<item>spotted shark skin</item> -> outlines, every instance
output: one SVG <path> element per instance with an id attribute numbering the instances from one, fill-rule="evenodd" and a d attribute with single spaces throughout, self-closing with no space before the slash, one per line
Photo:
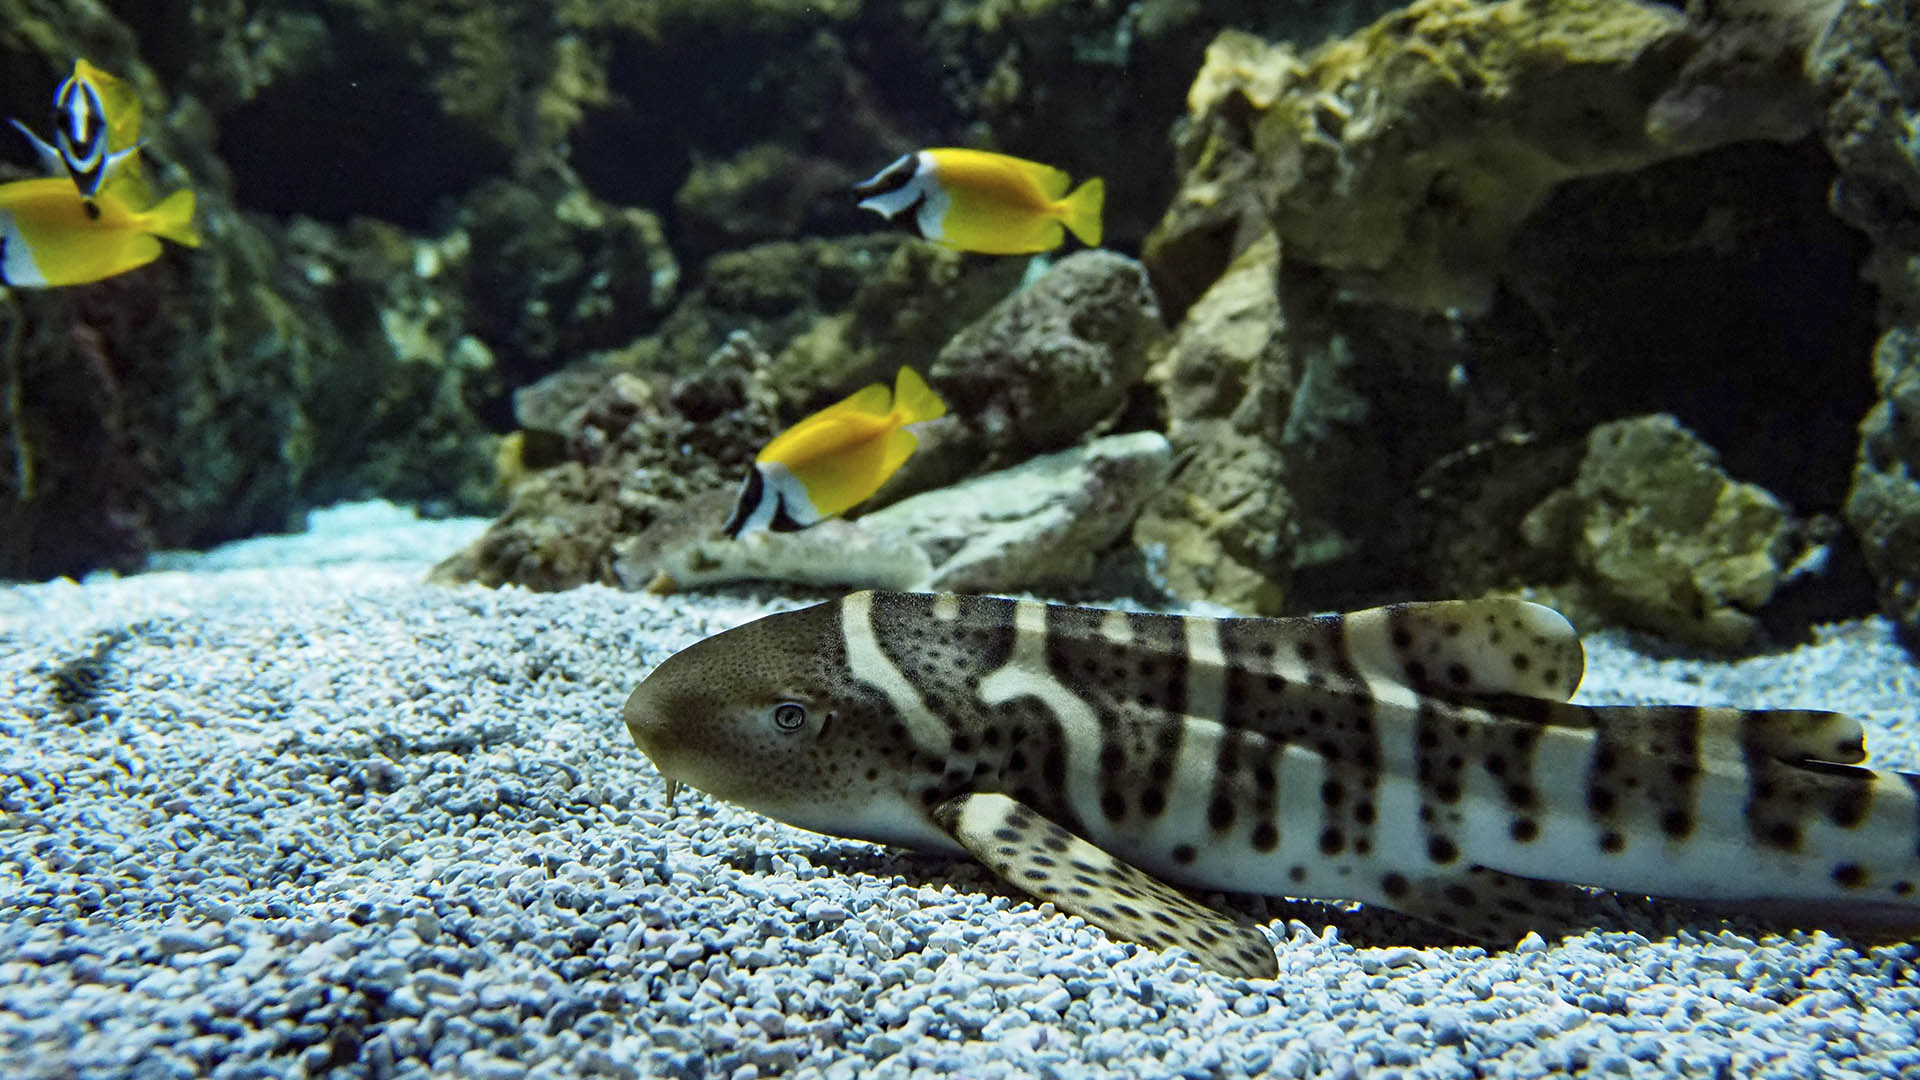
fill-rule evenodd
<path id="1" fill-rule="evenodd" d="M 1570 705 L 1585 665 L 1577 633 L 1551 608 L 1505 599 L 1396 605 L 1341 615 L 1259 620 L 1148 614 L 949 594 L 866 592 L 747 624 L 697 643 L 664 662 L 633 691 L 623 713 L 633 739 L 666 777 L 811 831 L 927 850 L 970 853 L 1013 885 L 1126 940 L 1184 950 L 1229 974 L 1271 978 L 1278 966 L 1266 936 L 1196 903 L 1166 885 L 1377 904 L 1492 943 L 1577 922 L 1583 886 L 1707 901 L 1872 910 L 1920 925 L 1920 777 L 1864 769 L 1864 733 L 1855 719 L 1821 710 Z"/>

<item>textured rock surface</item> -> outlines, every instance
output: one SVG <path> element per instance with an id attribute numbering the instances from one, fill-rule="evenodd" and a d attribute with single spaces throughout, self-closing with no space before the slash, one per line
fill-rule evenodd
<path id="1" fill-rule="evenodd" d="M 1018 465 L 910 498 L 860 517 L 858 526 L 906 535 L 928 552 L 934 564 L 927 584 L 941 591 L 1004 593 L 1088 585 L 1099 557 L 1125 536 L 1148 495 L 1163 485 L 1171 467 L 1171 449 L 1165 437 L 1151 431 L 1099 438 L 1085 446 L 1037 457 Z"/>
<path id="2" fill-rule="evenodd" d="M 1007 299 L 949 340 L 927 373 L 930 383 L 948 401 L 950 415 L 920 426 L 922 447 L 875 498 L 883 503 L 904 494 L 940 486 L 988 469 L 1003 468 L 1038 454 L 1067 447 L 1117 418 L 1146 368 L 1150 351 L 1166 334 L 1143 267 L 1133 260 L 1108 251 L 1073 254 L 1057 263 L 1030 287 Z"/>
<path id="3" fill-rule="evenodd" d="M 832 518 L 796 532 L 757 532 L 735 539 L 717 532 L 726 508 L 708 500 L 694 500 L 685 507 L 700 514 L 689 529 L 668 528 L 670 535 L 662 538 L 652 529 L 623 548 L 615 568 L 624 587 L 666 593 L 713 585 L 755 581 L 843 589 L 875 588 L 901 590 L 929 589 L 933 566 L 923 546 L 900 534 Z"/>
<path id="4" fill-rule="evenodd" d="M 876 381 L 890 383 L 902 364 L 929 373 L 938 354 L 954 334 L 989 311 L 1018 285 L 1027 265 L 1022 259 L 980 259 L 924 242 L 913 241 L 894 247 L 861 281 L 846 309 L 821 316 L 777 353 L 767 371 L 767 380 L 784 402 L 802 413 L 825 407 L 848 388 Z"/>
<path id="5" fill-rule="evenodd" d="M 1217 40 L 1192 90 L 1181 156 L 1187 168 L 1181 192 L 1147 244 L 1148 259 L 1180 307 L 1252 236 L 1248 216 L 1261 214 L 1281 236 L 1289 260 L 1321 268 L 1348 291 L 1419 310 L 1485 312 L 1512 232 L 1556 185 L 1576 177 L 1628 171 L 1739 139 L 1799 137 L 1812 127 L 1805 86 L 1793 78 L 1747 78 L 1748 69 L 1723 62 L 1688 66 L 1709 39 L 1725 43 L 1732 36 L 1663 6 L 1624 0 L 1524 0 L 1487 4 L 1458 0 L 1419 0 L 1359 33 L 1305 53 L 1236 35 Z M 1797 59 L 1819 25 L 1814 19 L 1783 19 L 1763 24 L 1781 38 L 1776 53 Z M 1740 81 L 1737 107 L 1714 95 L 1716 73 Z"/>
<path id="6" fill-rule="evenodd" d="M 1166 308 L 1180 318 L 1153 379 L 1179 466 L 1168 488 L 1141 516 L 1135 540 L 1164 549 L 1167 582 L 1177 595 L 1265 613 L 1339 608 L 1403 597 L 1474 594 L 1549 580 L 1565 571 L 1517 539 L 1521 520 L 1554 490 L 1571 483 L 1593 427 L 1622 417 L 1669 411 L 1724 456 L 1729 469 L 1811 514 L 1835 513 L 1871 389 L 1859 357 L 1872 339 L 1870 301 L 1855 284 L 1865 246 L 1825 206 L 1833 165 L 1804 134 L 1813 116 L 1797 61 L 1821 19 L 1817 4 L 1733 4 L 1678 11 L 1624 2 L 1462 3 L 1428 0 L 1305 55 L 1242 33 L 1217 37 L 1189 92 L 1189 117 L 1177 137 L 1186 181 L 1144 254 Z M 1831 617 L 1860 609 L 1862 572 L 1839 559 L 1821 588 Z"/>
<path id="7" fill-rule="evenodd" d="M 617 542 L 637 536 L 693 496 L 738 484 L 758 446 L 774 433 L 774 402 L 752 379 L 753 366 L 765 359 L 743 335 L 714 353 L 703 370 L 674 378 L 612 370 L 601 379 L 573 382 L 539 401 L 544 421 L 564 430 L 542 434 L 559 442 L 545 467 L 535 468 L 515 487 L 508 508 L 477 542 L 435 568 L 435 580 L 446 582 L 516 583 L 533 589 L 556 590 L 591 582 L 617 584 Z"/>
<path id="8" fill-rule="evenodd" d="M 1575 612 L 1596 610 L 1611 621 L 1653 631 L 1677 641 L 1729 651 L 1751 645 L 1760 626 L 1756 615 L 1804 556 L 1809 556 L 1805 529 L 1776 498 L 1761 488 L 1732 480 L 1719 468 L 1716 453 L 1668 416 L 1658 415 L 1609 423 L 1594 430 L 1574 484 L 1543 501 L 1526 519 L 1521 530 L 1529 543 L 1559 554 L 1571 572 L 1570 581 L 1548 591 Z"/>
<path id="9" fill-rule="evenodd" d="M 1879 399 L 1860 426 L 1859 455 L 1844 510 L 1877 583 L 1880 605 L 1896 622 L 1910 645 L 1920 646 L 1920 468 L 1920 327 L 1920 190 L 1920 61 L 1912 44 L 1920 30 L 1920 8 L 1905 1 L 1888 3 L 1845 3 L 1810 65 L 1828 103 L 1825 140 L 1842 172 L 1833 189 L 1834 212 L 1869 235 L 1874 246 L 1865 274 L 1879 289 L 1881 337 L 1873 352 L 1874 383 Z"/>
<path id="10" fill-rule="evenodd" d="M 624 587 L 666 591 L 742 581 L 770 581 L 813 586 L 867 587 L 1002 593 L 1088 584 L 1099 558 L 1124 536 L 1148 495 L 1164 482 L 1170 466 L 1170 445 L 1156 432 L 1138 432 L 1105 438 L 908 498 L 850 521 L 833 519 L 793 533 L 752 533 L 735 540 L 718 532 L 732 503 L 732 492 L 720 490 L 689 500 L 639 536 L 621 543 L 614 568 Z"/>
<path id="11" fill-rule="evenodd" d="M 1299 376 L 1286 346 L 1284 316 L 1277 290 L 1279 244 L 1270 233 L 1252 244 L 1188 312 L 1150 377 L 1162 393 L 1169 435 L 1179 462 L 1169 484 L 1149 501 L 1133 531 L 1136 543 L 1165 550 L 1164 571 L 1173 594 L 1189 600 L 1205 599 L 1247 612 L 1276 613 L 1282 609 L 1299 529 L 1288 487 L 1283 445 L 1288 397 Z"/>

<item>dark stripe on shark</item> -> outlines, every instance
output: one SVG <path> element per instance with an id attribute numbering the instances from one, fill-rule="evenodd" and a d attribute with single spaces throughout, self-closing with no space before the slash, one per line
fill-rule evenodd
<path id="1" fill-rule="evenodd" d="M 1812 761 L 1793 763 L 1783 761 L 1765 747 L 1758 726 L 1762 721 L 1747 717 L 1741 728 L 1741 748 L 1748 777 L 1746 816 L 1750 832 L 1763 845 L 1793 851 L 1801 850 L 1807 825 L 1818 815 L 1840 828 L 1854 828 L 1866 820 L 1872 805 L 1874 772 L 1861 767 Z"/>
<path id="2" fill-rule="evenodd" d="M 1096 754 L 1100 815 L 1114 824 L 1130 817 L 1129 795 L 1137 789 L 1135 748 L 1126 742 L 1126 733 L 1151 730 L 1143 725 L 1124 722 L 1118 710 L 1127 697 L 1123 689 L 1136 674 L 1127 670 L 1124 659 L 1132 655 L 1132 649 L 1103 647 L 1107 640 L 1099 628 L 1104 614 L 1094 609 L 1048 605 L 1044 610 L 1044 659 L 1047 675 L 1081 699 L 1095 716 L 1099 742 Z"/>
<path id="3" fill-rule="evenodd" d="M 1381 756 L 1372 695 L 1347 655 L 1342 616 L 1324 616 L 1287 624 L 1251 619 L 1226 620 L 1220 627 L 1222 653 L 1228 669 L 1222 698 L 1228 703 L 1227 725 L 1261 738 L 1262 753 L 1240 753 L 1236 760 L 1251 788 L 1236 785 L 1236 776 L 1220 770 L 1212 796 L 1216 801 L 1251 790 L 1256 817 L 1252 839 L 1257 850 L 1271 850 L 1280 840 L 1271 808 L 1276 804 L 1279 764 L 1287 746 L 1301 746 L 1322 758 L 1324 771 L 1319 798 L 1323 810 L 1318 843 L 1321 854 L 1371 853 L 1376 819 Z M 1307 672 L 1297 681 L 1279 674 L 1287 668 Z"/>
<path id="4" fill-rule="evenodd" d="M 1037 698 L 1025 694 L 988 709 L 978 698 L 980 682 L 1009 662 L 1015 646 L 1014 601 L 995 597 L 958 596 L 955 619 L 935 617 L 936 598 L 929 594 L 878 593 L 870 610 L 875 639 L 886 659 L 912 683 L 931 712 L 947 724 L 948 746 L 912 749 L 912 757 L 934 777 L 921 798 L 930 806 L 986 783 L 1069 828 L 1084 832 L 1084 821 L 1066 799 L 1066 753 L 1059 719 Z M 907 741 L 905 723 L 898 726 L 898 738 Z"/>
<path id="5" fill-rule="evenodd" d="M 1190 663 L 1184 621 L 1176 616 L 1129 613 L 1125 618 L 1135 651 L 1145 649 L 1140 663 L 1154 663 L 1154 671 L 1135 671 L 1131 682 L 1122 679 L 1117 685 L 1129 689 L 1134 708 L 1157 709 L 1164 715 L 1191 715 L 1193 711 L 1189 698 Z M 1185 725 L 1176 723 L 1161 726 L 1153 746 L 1142 748 L 1142 768 L 1135 771 L 1146 778 L 1140 797 L 1142 813 L 1151 820 L 1163 812 L 1172 783 Z"/>

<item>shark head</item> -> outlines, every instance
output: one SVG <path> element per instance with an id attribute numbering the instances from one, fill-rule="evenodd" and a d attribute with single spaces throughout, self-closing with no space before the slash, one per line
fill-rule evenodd
<path id="1" fill-rule="evenodd" d="M 932 818 L 914 783 L 913 754 L 883 697 L 853 677 L 846 664 L 837 603 L 828 603 L 764 618 L 700 641 L 662 662 L 630 695 L 622 716 L 635 743 L 673 787 L 683 785 L 802 828 L 838 836 L 935 849 L 955 846 Z"/>

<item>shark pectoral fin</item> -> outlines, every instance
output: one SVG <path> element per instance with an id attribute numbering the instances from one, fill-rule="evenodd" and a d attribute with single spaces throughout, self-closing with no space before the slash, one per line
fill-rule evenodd
<path id="1" fill-rule="evenodd" d="M 1492 946 L 1510 946 L 1532 931 L 1551 938 L 1581 925 L 1591 925 L 1591 914 L 1581 915 L 1592 906 L 1591 894 L 1579 887 L 1553 881 L 1516 876 L 1475 865 L 1461 872 L 1423 874 L 1418 876 L 1388 875 L 1382 905 Z"/>
<path id="2" fill-rule="evenodd" d="M 1113 937 L 1158 949 L 1180 946 L 1204 966 L 1230 975 L 1272 979 L 1279 973 L 1274 948 L 1259 928 L 1238 924 L 1080 838 L 1020 802 L 1002 794 L 968 794 L 944 802 L 932 812 L 937 822 L 983 864 L 1014 886 L 1094 924 Z"/>

